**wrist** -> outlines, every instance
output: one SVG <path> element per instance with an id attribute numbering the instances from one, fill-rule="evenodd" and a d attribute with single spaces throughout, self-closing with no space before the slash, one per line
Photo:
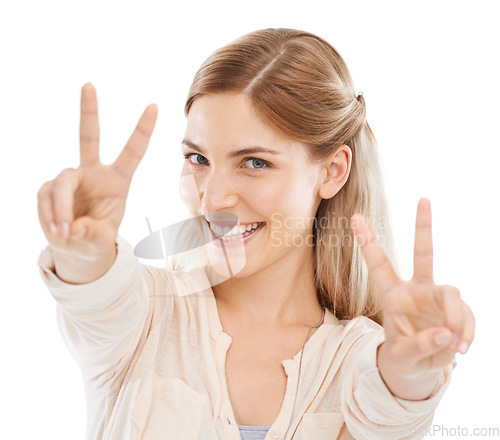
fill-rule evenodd
<path id="1" fill-rule="evenodd" d="M 381 378 L 390 392 L 396 397 L 408 400 L 424 400 L 430 397 L 438 386 L 441 375 L 441 370 L 428 370 L 420 368 L 419 369 L 405 370 L 397 366 L 397 363 L 390 359 L 388 355 L 388 347 L 386 341 L 377 347 L 377 364 Z"/>
<path id="2" fill-rule="evenodd" d="M 94 281 L 103 276 L 113 265 L 117 255 L 117 246 L 115 242 L 113 249 L 108 251 L 97 254 L 92 259 L 79 257 L 78 255 L 70 254 L 53 249 L 52 253 L 54 261 L 54 272 L 60 280 L 69 284 L 86 284 Z"/>

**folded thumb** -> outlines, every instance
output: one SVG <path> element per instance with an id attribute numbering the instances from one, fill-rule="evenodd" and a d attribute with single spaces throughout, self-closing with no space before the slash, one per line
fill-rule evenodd
<path id="1" fill-rule="evenodd" d="M 446 328 L 440 327 L 435 327 L 433 328 L 423 330 L 406 339 L 406 343 L 401 345 L 398 350 L 398 355 L 405 359 L 412 359 L 415 361 L 432 355 L 441 351 L 453 343 L 453 332 Z"/>
<path id="2" fill-rule="evenodd" d="M 441 351 L 449 346 L 453 343 L 453 332 L 446 328 L 433 328 L 422 331 L 417 334 L 417 339 L 416 344 L 420 353 L 424 356 L 430 356 Z"/>
<path id="3" fill-rule="evenodd" d="M 442 330 L 434 331 L 432 336 L 432 340 L 435 346 L 441 349 L 448 346 L 449 345 L 453 342 L 453 334 L 450 330 L 446 329 L 440 329 Z"/>
<path id="4" fill-rule="evenodd" d="M 71 238 L 78 240 L 84 240 L 93 244 L 97 246 L 102 243 L 107 243 L 106 238 L 109 233 L 109 230 L 103 222 L 89 217 L 81 217 L 74 221 L 71 230 Z"/>
<path id="5" fill-rule="evenodd" d="M 70 238 L 78 240 L 79 239 L 89 238 L 88 237 L 89 228 L 91 223 L 91 219 L 83 217 L 73 222 L 70 233 Z"/>

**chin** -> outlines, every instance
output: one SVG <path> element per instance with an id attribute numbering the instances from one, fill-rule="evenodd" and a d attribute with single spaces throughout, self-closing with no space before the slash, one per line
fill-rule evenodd
<path id="1" fill-rule="evenodd" d="M 243 279 L 257 272 L 259 269 L 255 264 L 247 260 L 247 256 L 245 250 L 245 246 L 241 246 L 233 248 L 226 248 L 225 252 L 219 247 L 212 245 L 207 245 L 207 252 L 213 275 L 215 282 L 220 283 L 229 279 Z"/>

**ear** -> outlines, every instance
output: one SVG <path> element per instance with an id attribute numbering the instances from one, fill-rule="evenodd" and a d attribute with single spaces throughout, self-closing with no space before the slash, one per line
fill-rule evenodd
<path id="1" fill-rule="evenodd" d="M 348 179 L 351 167 L 352 157 L 352 150 L 346 145 L 341 145 L 325 160 L 321 175 L 322 179 L 319 189 L 319 195 L 324 199 L 330 199 L 339 191 Z"/>

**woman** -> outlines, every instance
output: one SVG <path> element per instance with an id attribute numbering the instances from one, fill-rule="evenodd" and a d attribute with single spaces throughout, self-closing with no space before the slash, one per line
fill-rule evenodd
<path id="1" fill-rule="evenodd" d="M 129 244 L 117 234 L 131 178 L 144 154 L 156 120 L 156 105 L 147 107 L 127 145 L 112 166 L 99 164 L 97 104 L 94 88 L 88 83 L 82 88 L 81 163 L 78 169 L 65 169 L 57 178 L 44 184 L 39 193 L 39 217 L 49 244 L 38 259 L 42 276 L 58 305 L 58 321 L 65 341 L 83 372 L 89 419 L 87 438 L 126 439 L 246 439 L 421 438 L 432 421 L 433 413 L 450 380 L 456 352 L 465 353 L 474 336 L 474 317 L 455 287 L 433 284 L 430 201 L 421 198 L 417 212 L 413 279 L 404 282 L 396 274 L 375 140 L 367 122 L 364 96 L 355 93 L 346 65 L 332 46 L 314 34 L 288 29 L 267 29 L 247 34 L 213 53 L 196 73 L 185 107 L 187 126 L 181 149 L 185 160 L 180 183 L 181 196 L 193 215 L 204 216 L 203 229 L 180 233 L 191 241 L 190 249 L 211 239 L 208 245 L 170 260 L 166 270 L 139 264 Z"/>

